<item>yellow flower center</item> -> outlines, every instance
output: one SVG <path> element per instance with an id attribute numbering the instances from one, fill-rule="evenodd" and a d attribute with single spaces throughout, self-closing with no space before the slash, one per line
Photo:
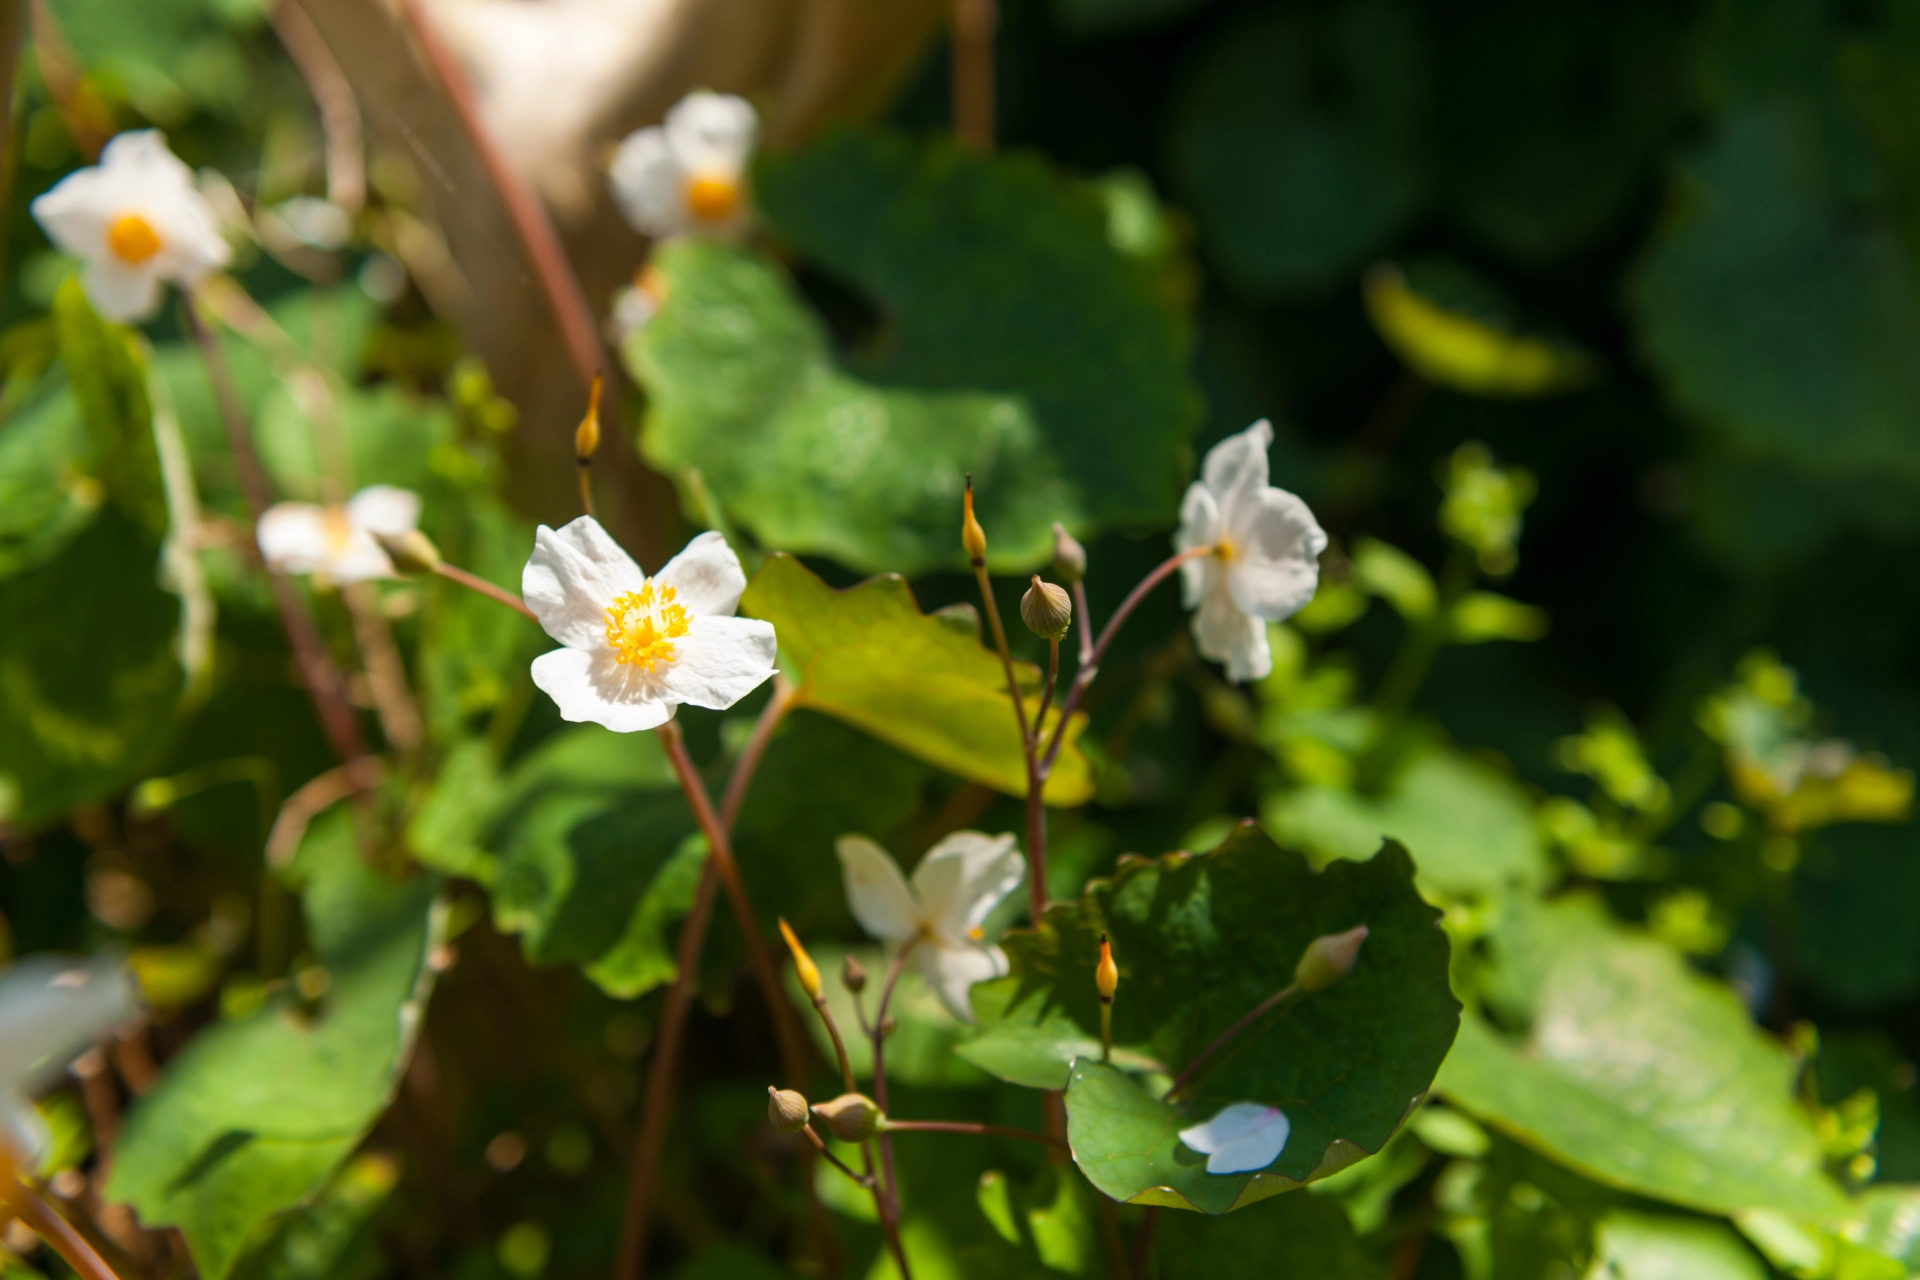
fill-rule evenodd
<path id="1" fill-rule="evenodd" d="M 107 230 L 107 243 L 110 250 L 125 263 L 134 266 L 141 265 L 158 253 L 161 247 L 161 239 L 151 224 L 138 214 L 126 213 L 115 218 Z"/>
<path id="2" fill-rule="evenodd" d="M 701 175 L 689 179 L 686 189 L 686 198 L 689 209 L 698 220 L 711 223 L 721 222 L 732 215 L 740 203 L 741 189 L 737 182 L 727 176 Z"/>
<path id="3" fill-rule="evenodd" d="M 336 556 L 347 551 L 352 541 L 353 525 L 345 509 L 339 506 L 329 506 L 322 509 L 322 523 L 330 552 Z"/>
<path id="4" fill-rule="evenodd" d="M 619 664 L 637 666 L 651 674 L 656 666 L 670 663 L 676 655 L 672 641 L 687 634 L 690 621 L 686 609 L 675 601 L 675 588 L 649 581 L 637 592 L 626 593 L 615 599 L 605 612 L 605 634 Z"/>
<path id="5" fill-rule="evenodd" d="M 1233 543 L 1223 537 L 1215 546 L 1214 553 L 1222 562 L 1231 562 L 1238 553 Z"/>

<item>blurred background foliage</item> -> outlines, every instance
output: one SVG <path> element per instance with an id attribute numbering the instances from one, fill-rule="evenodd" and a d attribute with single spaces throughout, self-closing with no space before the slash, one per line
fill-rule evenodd
<path id="1" fill-rule="evenodd" d="M 912 597 L 873 605 L 883 656 L 929 627 L 977 635 L 954 529 L 962 473 L 978 482 L 1007 614 L 1061 518 L 1088 542 L 1096 616 L 1163 557 L 1181 487 L 1212 442 L 1269 416 L 1275 482 L 1304 496 L 1333 536 L 1315 604 L 1273 634 L 1275 674 L 1243 690 L 1195 657 L 1171 591 L 1150 598 L 1105 665 L 1071 808 L 1054 812 L 1053 897 L 1068 900 L 1125 854 L 1210 849 L 1243 817 L 1320 865 L 1402 840 L 1449 928 L 1466 1020 L 1429 1105 L 1373 1160 L 1220 1221 L 1161 1214 L 1161 1276 L 1886 1278 L 1920 1273 L 1920 865 L 1907 815 L 1920 736 L 1912 559 L 1920 517 L 1920 8 L 1903 0 L 1002 0 L 995 43 L 999 152 L 953 146 L 940 7 L 729 3 L 698 24 L 566 0 L 432 4 L 511 160 L 548 206 L 596 316 L 647 257 L 603 195 L 603 147 L 699 84 L 751 94 L 769 123 L 751 242 L 663 249 L 666 306 L 607 359 L 632 376 L 600 473 L 611 522 L 649 566 L 700 525 L 839 587 L 882 570 L 910 574 Z M 421 723 L 410 744 L 358 669 L 349 690 L 393 755 L 374 802 L 382 865 L 427 868 L 403 891 L 359 866 L 350 817 L 307 786 L 335 764 L 276 624 L 207 379 L 173 309 L 134 337 L 93 317 L 26 206 L 119 128 L 160 126 L 230 222 L 239 288 L 208 294 L 276 492 L 337 502 L 344 478 L 416 489 L 447 559 L 514 585 L 535 524 L 572 517 L 569 437 L 583 395 L 501 196 L 388 9 L 364 0 L 38 0 L 0 5 L 18 63 L 7 120 L 0 361 L 0 950 L 132 948 L 156 1018 L 114 1065 L 42 1104 L 60 1142 L 45 1172 L 135 1275 L 185 1274 L 175 1223 L 204 1276 L 599 1276 L 613 1257 L 641 1079 L 701 852 L 655 743 L 564 726 L 524 672 L 545 641 L 498 606 L 427 579 L 312 600 L 328 643 L 348 655 L 369 607 L 405 653 Z M 777 1058 L 726 920 L 706 956 L 662 1183 L 656 1267 L 685 1277 L 886 1273 L 870 1206 L 828 1179 L 811 1210 L 761 1112 Z M 833 952 L 863 944 L 844 906 L 831 842 L 859 830 L 911 859 L 954 827 L 1019 828 L 1008 763 L 970 736 L 862 733 L 873 692 L 841 674 L 777 738 L 739 822 L 739 855 L 757 904 Z M 909 1250 L 923 1276 L 1102 1274 L 1093 1190 L 1013 1144 L 901 1139 Z M 893 1058 L 898 1111 L 1035 1125 L 1039 1101 L 948 1052 L 964 1033 L 909 979 Z M 340 1068 L 240 1090 L 229 1073 L 317 1052 L 289 1017 L 327 1002 Z M 310 40 L 332 47 L 368 141 L 359 169 L 343 158 Z M 700 761 L 736 754 L 755 711 L 683 717 Z M 217 1187 L 185 1177 L 239 1131 L 257 1141 Z M 9 1234 L 8 1276 L 60 1267 Z M 831 609 L 789 581 L 795 626 Z"/>

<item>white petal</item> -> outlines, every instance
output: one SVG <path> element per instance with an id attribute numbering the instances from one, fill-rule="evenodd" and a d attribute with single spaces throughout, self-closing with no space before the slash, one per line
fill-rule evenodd
<path id="1" fill-rule="evenodd" d="M 674 705 L 656 696 L 649 697 L 646 682 L 630 668 L 618 666 L 611 652 L 596 654 L 565 647 L 541 655 L 531 665 L 532 682 L 553 699 L 564 721 L 599 724 L 616 732 L 633 732 L 657 728 L 673 717 Z"/>
<path id="2" fill-rule="evenodd" d="M 605 610 L 617 596 L 642 589 L 646 580 L 636 564 L 592 517 L 582 517 L 555 531 L 543 525 L 536 530 L 536 547 L 522 573 L 522 595 L 549 635 L 561 643 L 577 649 L 606 649 Z"/>
<path id="3" fill-rule="evenodd" d="M 920 862 L 912 876 L 913 887 L 930 927 L 949 942 L 963 940 L 984 921 L 995 905 L 1022 882 L 1026 867 L 1012 834 L 989 836 L 972 830 L 952 833 L 936 844 Z"/>
<path id="4" fill-rule="evenodd" d="M 1243 682 L 1262 679 L 1271 672 L 1271 654 L 1264 621 L 1247 613 L 1239 607 L 1222 578 L 1209 590 L 1193 618 L 1192 629 L 1198 652 L 1205 658 L 1225 664 L 1229 680 Z"/>
<path id="5" fill-rule="evenodd" d="M 733 615 L 746 585 L 746 578 L 739 559 L 721 534 L 709 530 L 697 536 L 656 574 L 656 582 L 675 588 L 678 603 L 695 615 Z"/>
<path id="6" fill-rule="evenodd" d="M 0 1091 L 0 1146 L 19 1168 L 30 1170 L 36 1168 L 50 1147 L 52 1139 L 45 1123 L 29 1099 L 16 1093 Z"/>
<path id="7" fill-rule="evenodd" d="M 347 514 L 354 525 L 371 533 L 392 536 L 402 535 L 417 528 L 422 501 L 416 493 L 394 486 L 376 485 L 359 490 L 347 503 Z"/>
<path id="8" fill-rule="evenodd" d="M 107 229 L 121 197 L 116 192 L 116 183 L 97 167 L 74 171 L 31 203 L 31 212 L 51 241 L 63 251 L 90 260 L 104 251 Z"/>
<path id="9" fill-rule="evenodd" d="M 874 938 L 901 943 L 918 935 L 922 922 L 921 910 L 892 856 L 871 840 L 859 835 L 843 835 L 835 845 L 841 863 L 849 907 L 859 924 Z"/>
<path id="10" fill-rule="evenodd" d="M 1235 554 L 1225 565 L 1227 583 L 1238 606 L 1253 616 L 1276 621 L 1290 616 L 1309 603 L 1317 586 L 1319 557 L 1328 541 L 1305 503 L 1293 494 L 1269 487 L 1244 506 L 1239 527 L 1229 530 Z"/>
<path id="11" fill-rule="evenodd" d="M 389 557 L 367 530 L 352 523 L 349 518 L 346 524 L 346 534 L 338 544 L 331 546 L 325 561 L 314 570 L 336 584 L 391 578 L 397 576 Z"/>
<path id="12" fill-rule="evenodd" d="M 1224 519 L 1231 525 L 1240 505 L 1265 488 L 1268 480 L 1268 452 L 1273 436 L 1270 424 L 1264 418 L 1242 432 L 1224 439 L 1210 450 L 1203 462 L 1202 481 L 1211 492 Z"/>
<path id="13" fill-rule="evenodd" d="M 231 258 L 231 248 L 220 233 L 218 218 L 204 196 L 190 184 L 155 184 L 141 211 L 159 235 L 161 247 L 152 264 L 163 278 L 189 286 L 213 269 L 227 265 Z"/>
<path id="14" fill-rule="evenodd" d="M 728 616 L 694 616 L 685 635 L 673 641 L 676 656 L 660 675 L 660 684 L 672 701 L 715 710 L 726 709 L 773 676 L 777 654 L 774 627 L 766 621 Z"/>
<path id="15" fill-rule="evenodd" d="M 616 295 L 612 308 L 610 324 L 615 343 L 622 345 L 657 313 L 659 303 L 651 293 L 636 286 L 628 286 Z"/>
<path id="16" fill-rule="evenodd" d="M 616 202 L 631 226 L 646 235 L 661 237 L 686 232 L 692 221 L 684 199 L 686 172 L 673 154 L 663 130 L 656 127 L 634 131 L 619 146 L 610 165 L 610 186 Z"/>
<path id="17" fill-rule="evenodd" d="M 82 286 L 90 304 L 103 318 L 120 323 L 131 323 L 147 319 L 157 310 L 161 296 L 161 277 L 151 264 L 133 268 L 108 252 L 89 258 L 82 272 Z"/>
<path id="18" fill-rule="evenodd" d="M 1277 1108 L 1241 1103 L 1227 1106 L 1205 1123 L 1180 1131 L 1180 1140 L 1192 1150 L 1210 1155 L 1206 1168 L 1210 1174 L 1228 1174 L 1264 1169 L 1276 1159 L 1286 1144 L 1290 1133 L 1290 1120 Z"/>
<path id="19" fill-rule="evenodd" d="M 98 161 L 99 167 L 110 172 L 125 172 L 143 182 L 191 186 L 192 171 L 171 152 L 162 132 L 152 129 L 122 132 L 110 139 L 101 150 Z"/>
<path id="20" fill-rule="evenodd" d="M 323 509 L 310 503 L 281 502 L 268 509 L 256 524 L 256 540 L 263 557 L 270 567 L 284 573 L 303 574 L 315 572 L 324 566 L 329 558 L 331 542 Z"/>
<path id="21" fill-rule="evenodd" d="M 72 1058 L 128 1020 L 139 1007 L 138 993 L 122 962 L 109 958 L 88 961 L 38 954 L 21 960 L 0 973 L 0 1095 L 30 1094 L 54 1080 Z"/>
<path id="22" fill-rule="evenodd" d="M 1184 552 L 1195 548 L 1214 545 L 1220 537 L 1220 514 L 1214 498 L 1204 484 L 1195 481 L 1187 490 L 1181 505 L 1181 523 L 1174 539 L 1175 552 Z M 1185 608 L 1193 609 L 1204 598 L 1217 562 L 1209 558 L 1200 557 L 1183 563 L 1180 568 Z"/>
<path id="23" fill-rule="evenodd" d="M 758 123 L 756 111 L 745 99 L 736 96 L 702 91 L 688 94 L 666 116 L 664 126 L 667 142 L 676 160 L 689 172 L 737 179 L 743 171 L 757 139 Z"/>
<path id="24" fill-rule="evenodd" d="M 964 942 L 954 945 L 928 938 L 916 948 L 912 962 L 954 1018 L 966 1022 L 975 1021 L 970 1003 L 970 989 L 974 984 L 1005 975 L 1009 968 L 1006 956 L 999 946 Z"/>

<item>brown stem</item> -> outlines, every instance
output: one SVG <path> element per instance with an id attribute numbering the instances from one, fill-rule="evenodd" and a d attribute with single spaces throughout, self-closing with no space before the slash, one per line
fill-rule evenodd
<path id="1" fill-rule="evenodd" d="M 962 146 L 981 152 L 991 152 L 994 142 L 994 59 L 993 40 L 997 17 L 995 0 L 954 0 L 952 44 L 952 93 L 955 136 Z"/>
<path id="2" fill-rule="evenodd" d="M 300 596 L 286 576 L 267 565 L 266 572 L 282 625 L 323 729 L 337 757 L 346 765 L 358 761 L 367 754 L 355 714 L 346 696 L 345 683 Z M 211 382 L 251 520 L 256 526 L 272 500 L 272 489 L 253 445 L 252 434 L 222 351 L 198 315 L 193 296 L 185 297 L 182 308 L 187 327 L 199 348 Z"/>
<path id="3" fill-rule="evenodd" d="M 83 1236 L 30 1187 L 8 1175 L 11 1185 L 0 1191 L 0 1199 L 27 1226 L 65 1260 L 82 1280 L 118 1280 L 117 1276 Z"/>
<path id="4" fill-rule="evenodd" d="M 976 558 L 973 562 L 973 569 L 999 657 L 1002 662 L 1008 689 L 1023 746 L 1034 741 L 1034 731 L 1029 726 L 1006 635 L 993 593 L 984 560 Z"/>
<path id="5" fill-rule="evenodd" d="M 1095 1197 L 1100 1213 L 1103 1246 L 1107 1261 L 1109 1274 L 1112 1280 L 1128 1280 L 1128 1262 L 1116 1204 L 1110 1197 L 1100 1194 Z"/>
<path id="6" fill-rule="evenodd" d="M 520 613 L 524 616 L 537 622 L 539 618 L 520 596 L 457 566 L 442 561 L 435 564 L 433 570 L 436 575 L 481 594 Z"/>
<path id="7" fill-rule="evenodd" d="M 1157 1206 L 1148 1205 L 1144 1210 L 1135 1233 L 1133 1256 L 1133 1274 L 1136 1280 L 1147 1280 L 1151 1266 L 1153 1247 L 1154 1230 L 1157 1223 Z"/>
<path id="8" fill-rule="evenodd" d="M 903 944 L 890 963 L 875 1011 L 872 1030 L 874 1099 L 884 1116 L 888 1103 L 888 1090 L 884 1062 L 887 1011 L 892 995 L 909 957 L 917 944 L 917 939 Z M 884 1234 L 894 1255 L 903 1280 L 912 1280 L 898 1229 L 900 1213 L 896 1172 L 891 1140 L 884 1131 L 878 1135 L 883 1181 L 875 1192 L 875 1200 Z"/>
<path id="9" fill-rule="evenodd" d="M 405 666 L 377 594 L 369 583 L 359 582 L 344 585 L 341 595 L 348 607 L 378 717 L 389 745 L 400 752 L 411 752 L 421 744 L 423 732 L 420 714 L 409 690 Z"/>
<path id="10" fill-rule="evenodd" d="M 283 868 L 291 859 L 312 819 L 335 802 L 379 784 L 384 778 L 384 766 L 377 757 L 364 756 L 351 764 L 339 766 L 315 777 L 294 791 L 281 806 L 269 831 L 265 845 L 264 860 L 270 868 Z"/>
<path id="11" fill-rule="evenodd" d="M 268 18 L 306 84 L 319 112 L 324 141 L 328 201 L 350 214 L 359 212 L 365 201 L 365 167 L 362 119 L 348 79 L 317 27 L 298 0 L 280 0 L 268 7 Z"/>
<path id="12" fill-rule="evenodd" d="M 1043 776 L 1036 767 L 1036 746 L 1042 726 L 1036 721 L 1030 728 L 1009 646 L 983 557 L 974 557 L 972 566 L 999 657 L 1002 663 L 1010 699 L 1016 719 L 1026 768 L 1027 847 L 1029 907 L 1036 928 L 1046 907 L 1046 875 L 1044 840 L 1044 819 L 1041 799 Z"/>
<path id="13" fill-rule="evenodd" d="M 944 1132 L 1009 1137 L 1064 1149 L 1069 1145 L 1064 1140 L 1035 1131 L 1000 1125 L 963 1121 L 913 1120 L 896 1120 L 888 1117 L 884 1125 L 885 1132 Z"/>
<path id="14" fill-rule="evenodd" d="M 771 695 L 755 724 L 753 731 L 733 767 L 723 793 L 720 809 L 720 821 L 729 832 L 733 829 L 753 778 L 781 722 L 794 705 L 796 690 L 783 674 L 776 671 L 772 679 Z"/>
<path id="15" fill-rule="evenodd" d="M 1182 1091 L 1194 1079 L 1201 1069 L 1221 1048 L 1264 1015 L 1301 992 L 1296 982 L 1289 985 L 1265 999 L 1223 1032 L 1194 1058 L 1179 1074 L 1164 1097 L 1169 1098 Z"/>
<path id="16" fill-rule="evenodd" d="M 40 77 L 66 129 L 86 162 L 93 163 L 115 130 L 111 113 L 95 92 L 86 84 L 81 65 L 46 0 L 30 0 L 29 19 L 33 48 Z"/>
<path id="17" fill-rule="evenodd" d="M 1049 660 L 1042 698 L 1035 716 L 1036 736 L 1044 734 L 1044 726 L 1047 712 L 1054 694 L 1058 677 L 1060 644 L 1058 639 L 1049 639 Z"/>
<path id="18" fill-rule="evenodd" d="M 1093 653 L 1094 633 L 1090 608 L 1083 579 L 1076 579 L 1071 586 L 1078 633 L 1078 664 L 1081 669 L 1093 666 Z"/>
<path id="19" fill-rule="evenodd" d="M 809 1123 L 803 1130 L 819 1153 L 830 1163 L 863 1188 L 872 1189 L 875 1184 L 871 1173 L 865 1174 L 857 1173 L 831 1152 Z"/>

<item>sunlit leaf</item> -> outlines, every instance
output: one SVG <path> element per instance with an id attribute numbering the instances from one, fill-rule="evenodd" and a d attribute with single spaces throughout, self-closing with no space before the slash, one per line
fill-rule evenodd
<path id="1" fill-rule="evenodd" d="M 1438 385 L 1469 394 L 1496 397 L 1524 397 L 1554 394 L 1591 383 L 1596 373 L 1593 357 L 1564 343 L 1512 331 L 1483 316 L 1453 308 L 1410 285 L 1407 276 L 1397 267 L 1384 263 L 1371 269 L 1365 277 L 1364 294 L 1369 316 L 1383 341 L 1416 373 Z"/>

